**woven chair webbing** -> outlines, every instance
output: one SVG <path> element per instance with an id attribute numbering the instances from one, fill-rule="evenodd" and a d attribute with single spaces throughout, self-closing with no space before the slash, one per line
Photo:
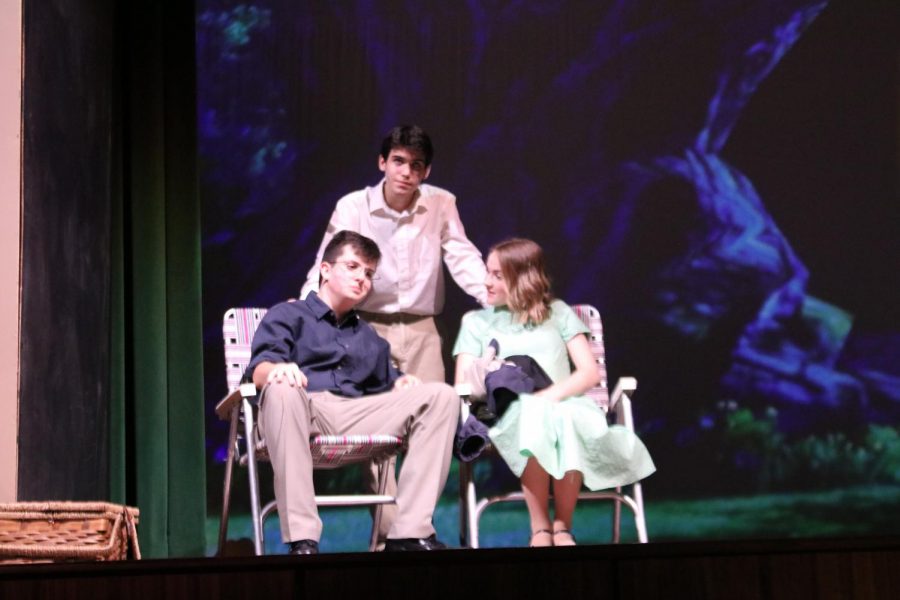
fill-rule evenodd
<path id="1" fill-rule="evenodd" d="M 610 401 L 609 397 L 608 382 L 605 359 L 605 353 L 602 324 L 599 312 L 595 307 L 585 304 L 579 304 L 571 307 L 589 329 L 589 344 L 600 374 L 600 383 L 586 392 L 585 395 L 593 399 L 603 411 L 608 411 Z"/>
<path id="2" fill-rule="evenodd" d="M 268 309 L 262 308 L 237 308 L 228 310 L 225 314 L 223 321 L 223 337 L 225 341 L 225 351 L 226 375 L 229 393 L 235 391 L 239 386 L 244 373 L 250 361 L 253 336 Z"/>

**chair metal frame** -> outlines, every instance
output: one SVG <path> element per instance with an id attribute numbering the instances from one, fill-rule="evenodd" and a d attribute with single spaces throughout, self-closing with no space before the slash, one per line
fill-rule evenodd
<path id="1" fill-rule="evenodd" d="M 263 556 L 265 547 L 264 524 L 267 517 L 277 510 L 274 499 L 262 507 L 259 488 L 258 461 L 269 459 L 264 440 L 259 437 L 256 425 L 256 386 L 251 383 L 240 383 L 251 357 L 252 338 L 267 309 L 263 308 L 233 308 L 226 311 L 223 319 L 226 371 L 229 393 L 215 408 L 219 418 L 230 422 L 221 516 L 218 543 L 218 551 L 221 556 L 226 542 L 233 470 L 235 464 L 247 467 L 255 554 Z M 349 495 L 315 495 L 316 506 L 375 506 L 369 550 L 375 550 L 383 505 L 396 503 L 396 497 L 385 493 L 388 479 L 390 458 L 403 449 L 404 439 L 392 435 L 376 434 L 370 435 L 336 436 L 326 435 L 314 436 L 310 440 L 314 469 L 332 469 L 351 464 L 375 461 L 378 468 L 378 493 Z"/>
<path id="2" fill-rule="evenodd" d="M 632 377 L 623 377 L 618 380 L 612 394 L 608 392 L 602 324 L 598 310 L 591 305 L 581 304 L 572 307 L 589 329 L 589 343 L 600 373 L 600 384 L 584 394 L 594 399 L 607 416 L 612 412 L 615 417 L 615 423 L 634 431 L 634 426 L 631 397 L 637 389 L 637 380 Z M 459 488 L 460 544 L 464 547 L 479 548 L 479 521 L 486 509 L 495 504 L 505 502 L 524 502 L 524 494 L 520 490 L 478 498 L 474 480 L 474 462 L 461 462 L 459 464 Z M 605 500 L 614 502 L 612 535 L 614 544 L 620 542 L 622 504 L 626 505 L 633 512 L 637 538 L 640 543 L 647 543 L 648 539 L 641 482 L 630 484 L 631 493 L 626 493 L 625 488 L 621 487 L 606 491 L 583 491 L 578 494 L 579 501 Z M 464 421 L 468 415 L 468 404 L 464 401 L 462 419 Z M 465 400 L 466 386 L 458 386 L 458 390 Z"/>

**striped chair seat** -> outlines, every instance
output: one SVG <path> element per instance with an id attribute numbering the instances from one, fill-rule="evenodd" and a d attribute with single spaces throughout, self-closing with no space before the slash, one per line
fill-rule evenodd
<path id="1" fill-rule="evenodd" d="M 329 435 L 314 436 L 310 438 L 310 446 L 314 469 L 333 469 L 356 463 L 378 460 L 388 457 L 404 449 L 404 441 L 402 437 L 384 434 L 374 435 L 351 435 L 347 436 Z M 255 457 L 257 461 L 268 461 L 269 457 L 267 447 L 264 441 L 257 438 L 255 445 L 256 452 Z M 248 455 L 244 453 L 238 459 L 242 467 L 247 465 Z"/>
<path id="2" fill-rule="evenodd" d="M 316 468 L 325 469 L 336 468 L 349 464 L 365 462 L 394 454 L 403 447 L 403 438 L 396 436 L 383 434 L 373 435 L 354 435 L 344 436 L 322 435 L 313 437 L 310 442 L 313 461 Z"/>

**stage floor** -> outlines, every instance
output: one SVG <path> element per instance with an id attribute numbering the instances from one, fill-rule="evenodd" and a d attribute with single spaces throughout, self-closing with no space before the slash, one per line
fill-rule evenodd
<path id="1" fill-rule="evenodd" d="M 820 598 L 900 598 L 900 537 L 858 539 L 667 543 L 580 546 L 571 548 L 455 550 L 403 554 L 338 553 L 298 558 L 285 556 L 154 560 L 123 562 L 0 566 L 0 599 L 118 598 L 195 600 L 221 598 L 389 597 L 393 599 L 472 598 L 613 598 L 620 599 L 669 598 L 787 599 Z"/>

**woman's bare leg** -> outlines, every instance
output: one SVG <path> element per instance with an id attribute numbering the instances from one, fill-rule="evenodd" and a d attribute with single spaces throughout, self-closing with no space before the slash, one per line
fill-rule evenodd
<path id="1" fill-rule="evenodd" d="M 531 546 L 549 546 L 553 545 L 552 529 L 549 514 L 549 475 L 534 458 L 529 458 L 521 478 L 521 483 L 529 515 L 532 535 Z"/>
<path id="2" fill-rule="evenodd" d="M 573 515 L 582 483 L 582 474 L 578 471 L 568 471 L 561 480 L 553 479 L 554 501 L 553 541 L 555 546 L 575 545 L 575 539 L 571 532 Z"/>

